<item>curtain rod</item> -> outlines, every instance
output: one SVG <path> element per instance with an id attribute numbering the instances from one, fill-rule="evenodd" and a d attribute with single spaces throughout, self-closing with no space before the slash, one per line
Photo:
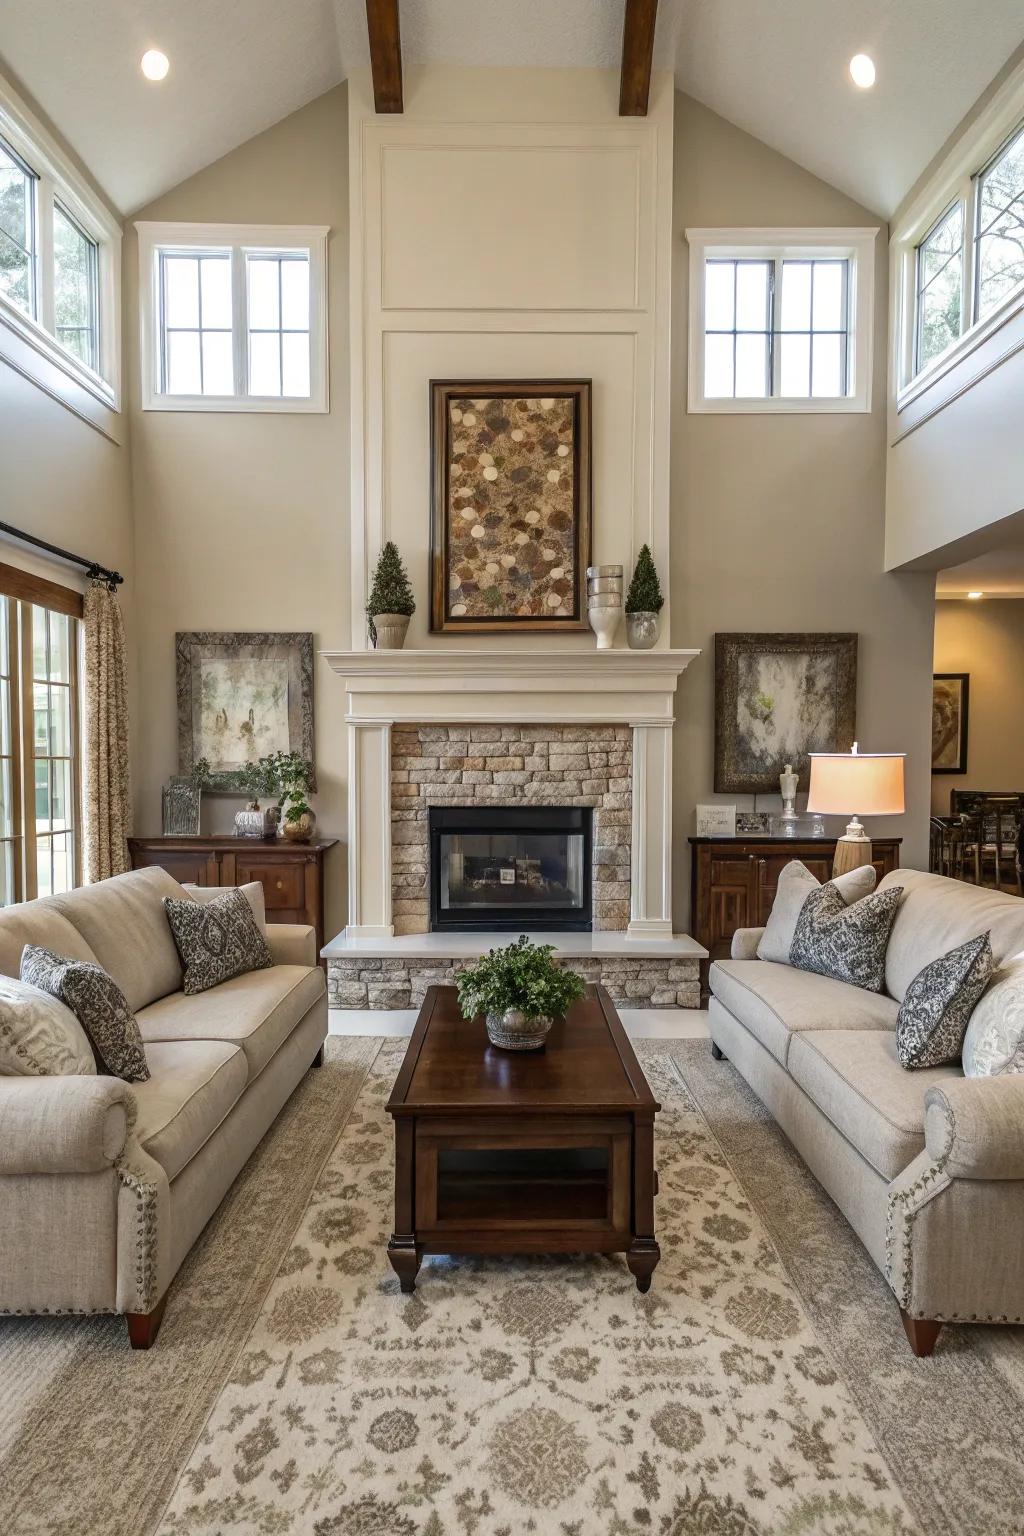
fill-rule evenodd
<path id="1" fill-rule="evenodd" d="M 122 584 L 124 579 L 120 573 L 101 564 L 70 552 L 56 545 L 1 521 L 0 532 L 20 541 L 27 543 L 69 563 L 82 567 L 90 578 L 104 581 L 111 590 Z"/>

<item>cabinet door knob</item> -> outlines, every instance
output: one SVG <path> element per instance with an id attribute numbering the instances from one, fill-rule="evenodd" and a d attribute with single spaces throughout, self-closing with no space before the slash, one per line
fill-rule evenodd
<path id="1" fill-rule="evenodd" d="M 279 891 L 283 889 L 283 883 L 280 879 L 276 881 L 276 887 Z"/>

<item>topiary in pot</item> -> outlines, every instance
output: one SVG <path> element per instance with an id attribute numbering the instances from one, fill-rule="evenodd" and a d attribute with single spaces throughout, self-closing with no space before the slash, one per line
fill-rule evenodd
<path id="1" fill-rule="evenodd" d="M 626 598 L 625 607 L 627 618 L 627 638 L 630 648 L 649 649 L 655 645 L 659 631 L 659 614 L 664 602 L 656 569 L 648 545 L 644 544 L 641 549 Z"/>
<path id="2" fill-rule="evenodd" d="M 488 1036 L 492 1044 L 508 1050 L 530 1050 L 542 1047 L 555 1017 L 563 1015 L 573 1002 L 582 997 L 586 986 L 581 976 L 552 962 L 553 946 L 532 944 L 524 935 L 510 945 L 489 951 L 476 965 L 463 971 L 458 978 L 459 1003 L 464 1017 L 470 1019 L 483 1012 Z"/>
<path id="3" fill-rule="evenodd" d="M 403 647 L 410 617 L 415 612 L 415 603 L 411 586 L 402 560 L 395 544 L 389 540 L 381 550 L 367 604 L 367 612 L 370 637 L 376 649 L 399 649 Z"/>

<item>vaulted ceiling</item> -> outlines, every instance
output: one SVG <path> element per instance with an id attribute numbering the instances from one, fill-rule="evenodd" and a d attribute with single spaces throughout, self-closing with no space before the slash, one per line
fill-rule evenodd
<path id="1" fill-rule="evenodd" d="M 674 70 L 677 86 L 884 216 L 891 213 L 955 126 L 1024 38 L 1024 6 L 1017 0 L 728 0 L 660 0 L 654 67 Z M 337 83 L 368 60 L 363 0 L 57 0 L 3 0 L 0 61 L 39 103 L 123 213 L 132 211 Z M 407 64 L 437 60 L 472 65 L 618 68 L 624 0 L 400 0 L 403 54 Z M 873 91 L 857 92 L 845 72 L 851 54 L 863 51 L 875 58 L 878 74 Z M 170 56 L 172 73 L 158 86 L 143 80 L 137 65 L 142 52 L 156 45 Z"/>

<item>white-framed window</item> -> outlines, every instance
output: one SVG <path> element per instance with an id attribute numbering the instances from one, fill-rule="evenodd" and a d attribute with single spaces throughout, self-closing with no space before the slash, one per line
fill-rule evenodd
<path id="1" fill-rule="evenodd" d="M 325 412 L 328 408 L 327 359 L 326 227 L 216 225 L 137 223 L 139 238 L 141 354 L 143 408 L 148 410 Z"/>
<path id="2" fill-rule="evenodd" d="M 690 252 L 689 350 L 689 408 L 690 412 L 764 413 L 866 412 L 871 406 L 872 302 L 875 229 L 719 229 L 686 231 Z"/>
<path id="3" fill-rule="evenodd" d="M 892 234 L 893 348 L 893 387 L 897 409 L 902 412 L 1016 316 L 1024 322 L 1024 69 L 1023 65 L 1009 77 L 903 214 Z"/>
<path id="4" fill-rule="evenodd" d="M 118 220 L 76 170 L 57 143 L 8 85 L 0 78 L 0 353 L 22 372 L 102 426 L 94 406 L 83 404 L 79 389 L 112 410 L 120 409 L 120 273 L 121 229 Z M 55 370 L 71 385 L 57 381 Z"/>

